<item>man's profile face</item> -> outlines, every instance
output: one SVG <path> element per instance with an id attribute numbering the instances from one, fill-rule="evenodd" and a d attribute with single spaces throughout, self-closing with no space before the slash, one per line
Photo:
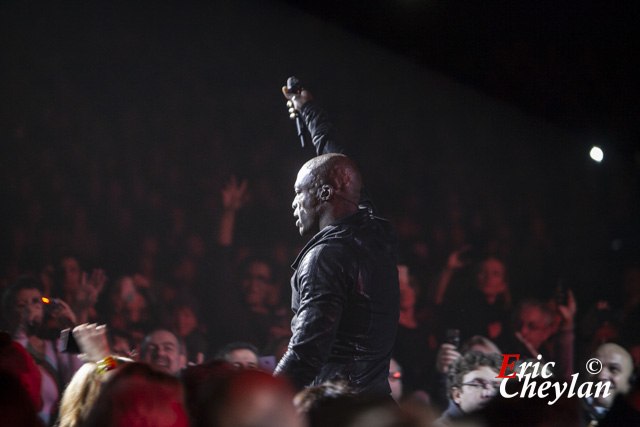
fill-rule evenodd
<path id="1" fill-rule="evenodd" d="M 316 233 L 320 230 L 319 223 L 319 214 L 318 209 L 321 203 L 317 194 L 317 189 L 313 182 L 313 176 L 308 167 L 304 166 L 299 171 L 294 187 L 296 195 L 292 204 L 297 226 L 301 235 L 311 235 Z"/>
<path id="2" fill-rule="evenodd" d="M 180 346 L 175 336 L 168 331 L 159 330 L 152 333 L 144 344 L 144 348 L 142 352 L 142 356 L 143 361 L 149 363 L 156 369 L 173 375 L 178 373 L 186 364 L 186 359 L 185 355 L 180 353 Z"/>
<path id="3" fill-rule="evenodd" d="M 495 378 L 498 372 L 492 368 L 487 366 L 480 366 L 475 370 L 471 371 L 464 375 L 462 381 L 463 385 L 459 388 L 453 389 L 451 394 L 454 401 L 460 408 L 466 414 L 472 413 L 484 407 L 496 395 L 500 383 Z"/>
<path id="4" fill-rule="evenodd" d="M 12 328 L 25 327 L 29 323 L 36 325 L 41 325 L 43 318 L 43 304 L 41 299 L 42 295 L 39 289 L 21 289 L 16 293 L 12 316 Z"/>
<path id="5" fill-rule="evenodd" d="M 610 393 L 608 397 L 604 397 L 602 393 L 594 399 L 597 405 L 607 408 L 611 407 L 617 394 L 626 394 L 629 390 L 631 386 L 629 381 L 633 370 L 633 362 L 631 356 L 622 348 L 614 344 L 606 344 L 598 348 L 594 356 L 602 362 L 602 369 L 596 377 L 597 381 L 610 382 L 611 384 L 609 389 Z"/>

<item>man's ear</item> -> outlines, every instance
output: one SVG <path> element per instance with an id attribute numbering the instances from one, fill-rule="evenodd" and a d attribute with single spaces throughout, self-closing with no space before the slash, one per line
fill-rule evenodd
<path id="1" fill-rule="evenodd" d="M 328 201 L 332 196 L 334 192 L 334 190 L 332 186 L 325 184 L 326 185 L 322 185 L 322 186 L 319 190 L 318 196 L 320 200 L 324 201 Z"/>
<path id="2" fill-rule="evenodd" d="M 461 391 L 459 388 L 455 387 L 451 389 L 451 397 L 454 402 L 459 405 L 461 401 Z"/>

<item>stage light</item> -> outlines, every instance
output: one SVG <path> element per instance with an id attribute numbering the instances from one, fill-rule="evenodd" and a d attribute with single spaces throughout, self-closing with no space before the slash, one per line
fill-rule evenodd
<path id="1" fill-rule="evenodd" d="M 603 159 L 603 152 L 599 147 L 595 146 L 593 146 L 590 152 L 590 156 L 593 160 L 597 162 L 601 162 Z"/>

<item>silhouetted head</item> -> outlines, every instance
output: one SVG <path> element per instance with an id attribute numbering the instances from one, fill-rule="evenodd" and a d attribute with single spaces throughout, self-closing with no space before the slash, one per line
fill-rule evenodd
<path id="1" fill-rule="evenodd" d="M 303 165 L 298 174 L 294 187 L 296 195 L 293 202 L 294 216 L 301 235 L 315 234 L 334 221 L 357 210 L 362 183 L 360 173 L 352 160 L 341 154 L 332 153 L 319 156 L 312 159 Z"/>

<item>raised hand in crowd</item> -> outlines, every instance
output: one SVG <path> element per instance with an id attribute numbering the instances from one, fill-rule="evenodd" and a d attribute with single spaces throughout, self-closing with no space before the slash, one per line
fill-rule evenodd
<path id="1" fill-rule="evenodd" d="M 61 299 L 55 299 L 56 308 L 50 311 L 49 313 L 51 317 L 55 322 L 60 329 L 68 328 L 78 323 L 76 314 L 66 302 Z"/>
<path id="2" fill-rule="evenodd" d="M 446 291 L 451 280 L 451 278 L 455 271 L 468 265 L 469 261 L 464 259 L 464 254 L 472 249 L 470 245 L 466 245 L 460 249 L 453 252 L 449 255 L 446 266 L 442 273 L 438 282 L 434 299 L 435 304 L 438 305 L 442 304 Z"/>
<path id="3" fill-rule="evenodd" d="M 224 210 L 229 210 L 236 211 L 243 207 L 249 199 L 249 194 L 247 190 L 248 186 L 248 181 L 245 179 L 239 183 L 236 177 L 233 174 L 222 190 L 222 201 Z"/>
<path id="4" fill-rule="evenodd" d="M 81 352 L 78 357 L 85 362 L 91 362 L 96 363 L 110 355 L 110 350 L 106 334 L 107 329 L 106 325 L 88 324 L 82 324 L 77 326 L 73 330 L 73 336 L 76 341 Z"/>
<path id="5" fill-rule="evenodd" d="M 461 357 L 461 353 L 457 351 L 457 347 L 452 344 L 447 343 L 443 343 L 440 347 L 437 357 L 436 362 L 436 368 L 439 373 L 446 373 L 451 363 Z"/>
<path id="6" fill-rule="evenodd" d="M 235 221 L 236 212 L 243 207 L 249 201 L 248 182 L 246 179 L 238 183 L 236 177 L 232 175 L 225 185 L 221 192 L 223 209 L 218 238 L 218 243 L 222 246 L 230 246 L 233 242 L 233 236 Z"/>
<path id="7" fill-rule="evenodd" d="M 77 322 L 84 323 L 92 319 L 96 318 L 95 305 L 102 290 L 108 278 L 103 269 L 94 269 L 90 277 L 87 272 L 82 272 L 81 281 L 76 293 L 75 302 L 75 306 L 78 317 Z"/>
<path id="8" fill-rule="evenodd" d="M 470 260 L 465 258 L 465 255 L 473 249 L 470 245 L 466 245 L 459 249 L 455 251 L 450 254 L 448 259 L 446 268 L 452 270 L 457 270 L 470 264 Z"/>
<path id="9" fill-rule="evenodd" d="M 568 289 L 567 294 L 567 305 L 556 305 L 556 311 L 560 318 L 558 330 L 562 330 L 566 331 L 574 329 L 574 320 L 577 309 L 576 301 L 572 291 Z"/>

